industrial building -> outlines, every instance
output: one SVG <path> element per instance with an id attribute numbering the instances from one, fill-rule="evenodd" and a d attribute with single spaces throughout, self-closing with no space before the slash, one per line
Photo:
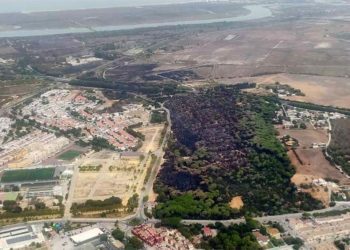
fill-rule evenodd
<path id="1" fill-rule="evenodd" d="M 98 228 L 94 228 L 92 229 L 75 235 L 70 237 L 70 238 L 74 243 L 75 245 L 79 245 L 97 239 L 102 235 L 104 234 L 102 230 Z"/>
<path id="2" fill-rule="evenodd" d="M 42 244 L 45 240 L 43 234 L 33 226 L 18 226 L 20 227 L 15 227 L 7 229 L 1 229 L 0 232 L 0 250 L 20 249 L 24 248 L 34 243 L 35 244 Z"/>

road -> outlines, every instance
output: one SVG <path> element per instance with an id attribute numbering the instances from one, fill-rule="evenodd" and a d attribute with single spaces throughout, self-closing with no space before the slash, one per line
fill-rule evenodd
<path id="1" fill-rule="evenodd" d="M 8 228 L 17 226 L 21 226 L 31 224 L 42 224 L 46 222 L 57 222 L 64 223 L 68 221 L 78 223 L 111 223 L 120 222 L 125 223 L 133 219 L 138 217 L 140 213 L 138 209 L 136 213 L 122 218 L 73 218 L 67 219 L 63 218 L 57 219 L 32 221 L 24 223 L 20 223 L 13 225 L 5 226 L 2 228 Z M 271 216 L 255 217 L 254 219 L 260 222 L 277 221 L 283 222 L 287 219 L 298 218 L 302 217 L 302 213 L 293 213 L 289 214 L 277 215 Z M 182 220 L 182 223 L 187 224 L 200 223 L 198 224 L 207 225 L 213 223 L 220 222 L 226 225 L 235 224 L 240 223 L 245 221 L 243 217 L 238 219 L 224 220 Z M 311 211 L 308 213 L 322 212 L 338 210 L 349 209 L 350 207 L 350 202 L 337 202 L 336 206 L 318 210 Z M 156 223 L 161 221 L 157 219 L 150 219 L 149 222 Z"/>
<path id="2" fill-rule="evenodd" d="M 64 219 L 71 219 L 71 215 L 72 216 L 70 211 L 72 204 L 74 196 L 74 191 L 78 177 L 79 167 L 78 169 L 78 164 L 73 164 L 74 168 L 74 172 L 72 178 L 70 182 L 69 190 L 67 199 L 65 203 Z"/>
<path id="3" fill-rule="evenodd" d="M 161 109 L 165 110 L 167 114 L 167 120 L 168 124 L 166 132 L 163 140 L 161 145 L 158 148 L 153 154 L 157 157 L 157 161 L 155 163 L 151 172 L 151 174 L 148 181 L 145 186 L 145 190 L 140 193 L 139 201 L 139 205 L 137 209 L 137 211 L 134 217 L 138 217 L 144 220 L 148 219 L 144 213 L 144 198 L 145 196 L 149 196 L 150 192 L 153 190 L 153 186 L 162 163 L 161 159 L 163 159 L 165 153 L 164 149 L 169 137 L 171 130 L 171 123 L 170 114 L 169 110 L 165 108 L 163 104 L 162 103 L 161 108 Z"/>
<path id="4" fill-rule="evenodd" d="M 278 221 L 284 221 L 287 219 L 295 218 L 299 218 L 303 215 L 302 211 L 301 213 L 293 213 L 289 214 L 277 215 L 258 217 L 253 218 L 259 222 Z M 235 224 L 239 223 L 244 222 L 244 218 L 239 218 L 241 219 L 221 220 L 183 220 L 182 222 L 186 224 L 201 223 L 199 224 L 207 225 L 211 223 L 220 222 L 224 224 L 224 225 Z M 329 207 L 324 209 L 311 211 L 308 213 L 323 212 L 337 210 L 341 210 L 343 209 L 350 208 L 350 202 L 344 202 L 338 203 L 337 201 L 337 204 L 333 207 Z"/>

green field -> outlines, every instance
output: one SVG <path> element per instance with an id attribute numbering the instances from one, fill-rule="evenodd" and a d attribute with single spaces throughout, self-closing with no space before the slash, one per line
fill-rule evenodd
<path id="1" fill-rule="evenodd" d="M 58 156 L 59 159 L 67 161 L 70 161 L 74 159 L 79 156 L 82 152 L 74 150 L 71 150 L 67 151 Z"/>
<path id="2" fill-rule="evenodd" d="M 6 171 L 3 175 L 0 181 L 6 183 L 11 182 L 32 181 L 47 180 L 52 180 L 54 175 L 55 169 L 56 168 L 42 168 L 40 169 L 30 169 L 16 170 Z"/>

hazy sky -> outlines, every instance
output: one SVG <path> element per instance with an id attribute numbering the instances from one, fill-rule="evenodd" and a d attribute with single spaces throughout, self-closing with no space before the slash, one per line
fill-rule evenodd
<path id="1" fill-rule="evenodd" d="M 0 13 L 9 12 L 30 12 L 39 11 L 62 10 L 75 9 L 98 8 L 103 8 L 125 6 L 139 6 L 143 5 L 164 4 L 174 3 L 195 2 L 199 2 L 204 0 L 0 0 Z"/>

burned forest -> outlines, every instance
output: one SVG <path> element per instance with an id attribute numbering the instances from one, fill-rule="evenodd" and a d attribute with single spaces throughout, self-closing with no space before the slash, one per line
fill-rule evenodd
<path id="1" fill-rule="evenodd" d="M 299 193 L 290 181 L 295 171 L 289 160 L 283 147 L 276 137 L 272 121 L 279 104 L 275 98 L 256 96 L 242 92 L 236 87 L 217 87 L 199 93 L 172 97 L 166 105 L 171 115 L 173 133 L 166 152 L 165 161 L 160 172 L 155 186 L 159 203 L 155 210 L 156 216 L 160 218 L 169 217 L 226 219 L 238 217 L 244 214 L 260 215 L 265 214 L 279 214 L 321 208 L 322 204 L 305 193 Z M 240 195 L 245 205 L 240 210 L 229 206 L 230 199 Z"/>

